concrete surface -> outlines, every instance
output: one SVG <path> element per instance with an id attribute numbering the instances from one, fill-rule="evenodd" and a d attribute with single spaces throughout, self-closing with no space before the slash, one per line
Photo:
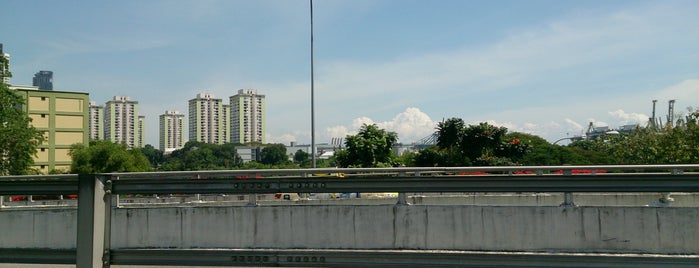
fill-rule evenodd
<path id="1" fill-rule="evenodd" d="M 194 248 L 198 247 L 237 248 L 415 249 L 479 250 L 496 251 L 538 251 L 693 254 L 699 251 L 699 208 L 660 207 L 561 207 L 412 205 L 408 206 L 384 205 L 360 206 L 330 205 L 308 206 L 261 206 L 257 207 L 237 206 L 138 208 L 121 208 L 112 210 L 112 248 Z M 73 209 L 50 209 L 16 210 L 0 210 L 0 248 L 75 248 L 77 212 Z"/>

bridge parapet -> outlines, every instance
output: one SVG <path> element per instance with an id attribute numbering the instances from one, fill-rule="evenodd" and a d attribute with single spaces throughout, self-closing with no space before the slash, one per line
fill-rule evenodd
<path id="1" fill-rule="evenodd" d="M 696 208 L 589 208 L 573 206 L 572 199 L 566 198 L 565 206 L 555 207 L 406 206 L 405 198 L 398 198 L 397 205 L 359 206 L 256 206 L 255 201 L 245 207 L 132 209 L 114 209 L 118 194 L 187 194 L 210 193 L 233 194 L 259 194 L 283 192 L 312 193 L 359 192 L 363 193 L 390 192 L 406 193 L 411 192 L 433 193 L 438 192 L 533 192 L 556 193 L 591 192 L 699 192 L 699 165 L 671 165 L 667 166 L 572 166 L 548 167 L 413 168 L 359 169 L 265 170 L 138 173 L 120 173 L 43 178 L 39 177 L 0 177 L 0 194 L 78 194 L 76 261 L 79 267 L 108 267 L 112 262 L 110 257 L 125 248 L 170 247 L 309 248 L 368 249 L 422 249 L 572 251 L 662 253 L 683 253 L 699 251 L 695 234 L 699 232 L 694 224 L 699 218 Z M 154 222 L 148 232 L 139 231 L 143 218 Z M 227 222 L 219 228 L 210 222 Z M 576 174 L 573 170 L 590 170 Z M 202 231 L 193 235 L 192 230 Z"/>

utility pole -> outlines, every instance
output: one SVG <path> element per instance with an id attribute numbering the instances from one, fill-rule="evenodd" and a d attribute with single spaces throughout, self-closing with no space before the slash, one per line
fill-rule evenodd
<path id="1" fill-rule="evenodd" d="M 316 169 L 316 154 L 315 133 L 315 129 L 314 96 L 314 49 L 313 26 L 313 4 L 312 0 L 309 0 L 310 6 L 310 24 L 311 36 L 310 40 L 311 46 L 311 159 L 311 167 Z"/>

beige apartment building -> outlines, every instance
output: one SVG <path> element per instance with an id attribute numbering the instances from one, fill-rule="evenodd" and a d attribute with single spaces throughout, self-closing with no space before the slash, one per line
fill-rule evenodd
<path id="1" fill-rule="evenodd" d="M 34 168 L 43 173 L 47 173 L 52 170 L 59 170 L 68 171 L 72 162 L 69 153 L 71 145 L 78 143 L 88 144 L 89 140 L 89 93 L 46 90 L 38 90 L 38 87 L 22 86 L 9 86 L 25 99 L 26 103 L 22 108 L 32 120 L 31 124 L 38 130 L 44 133 L 45 141 L 40 145 L 34 160 Z"/>

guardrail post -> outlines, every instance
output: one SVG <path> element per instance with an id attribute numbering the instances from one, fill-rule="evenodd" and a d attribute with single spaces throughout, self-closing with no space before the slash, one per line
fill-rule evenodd
<path id="1" fill-rule="evenodd" d="M 661 193 L 661 198 L 657 201 L 660 202 L 661 207 L 662 206 L 670 206 L 671 203 L 674 202 L 674 198 L 671 197 L 671 193 L 669 192 L 663 192 L 665 193 Z M 671 174 L 674 175 L 681 175 L 683 174 L 683 170 L 677 169 L 671 169 Z"/>
<path id="2" fill-rule="evenodd" d="M 1 209 L 4 205 L 4 196 L 0 196 L 0 207 Z"/>
<path id="3" fill-rule="evenodd" d="M 575 205 L 573 199 L 573 194 L 570 192 L 565 192 L 564 195 L 564 201 L 561 205 L 561 206 L 566 207 L 574 207 Z M 572 175 L 572 170 L 564 170 L 563 173 L 563 175 L 568 176 Z"/>
<path id="4" fill-rule="evenodd" d="M 256 194 L 251 194 L 249 195 L 248 206 L 258 206 Z"/>
<path id="5" fill-rule="evenodd" d="M 255 193 L 251 193 L 253 194 L 249 194 L 248 202 L 248 206 L 258 206 L 257 199 L 257 194 Z M 257 179 L 257 178 L 259 174 L 253 174 L 249 177 L 251 177 L 251 179 Z"/>
<path id="6" fill-rule="evenodd" d="M 116 194 L 115 197 L 115 207 L 120 207 L 120 198 L 118 194 Z M 117 176 L 111 179 L 115 180 L 119 180 L 119 177 Z"/>
<path id="7" fill-rule="evenodd" d="M 398 195 L 398 200 L 396 205 L 411 205 L 407 202 L 406 193 L 404 192 L 399 192 Z M 405 177 L 407 173 L 403 172 L 399 172 L 398 176 L 401 177 Z"/>
<path id="8" fill-rule="evenodd" d="M 101 267 L 106 268 L 110 267 L 110 242 L 111 208 L 111 180 L 92 174 L 79 174 L 78 207 L 78 211 L 76 263 L 76 268 Z"/>
<path id="9" fill-rule="evenodd" d="M 299 199 L 304 200 L 310 200 L 310 193 L 298 193 L 299 197 Z M 312 177 L 312 173 L 309 177 L 309 174 L 303 171 L 302 176 L 304 178 Z"/>

